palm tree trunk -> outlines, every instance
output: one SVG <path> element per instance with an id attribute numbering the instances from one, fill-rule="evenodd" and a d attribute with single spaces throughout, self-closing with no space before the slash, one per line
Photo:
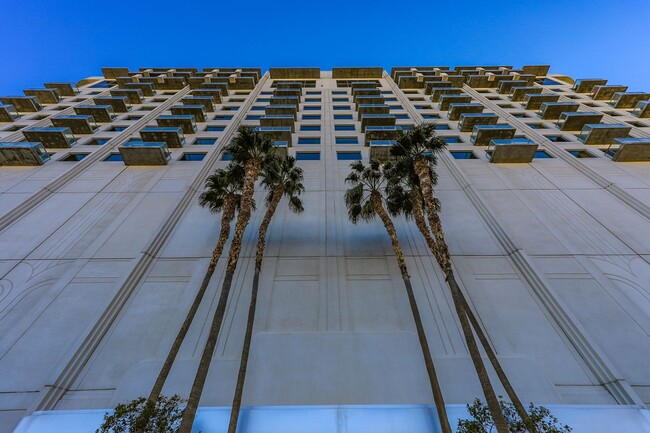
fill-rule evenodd
<path id="1" fill-rule="evenodd" d="M 237 382 L 233 399 L 232 408 L 229 422 L 228 433 L 236 433 L 240 413 L 247 370 L 253 331 L 260 275 L 265 245 L 265 237 L 270 223 L 284 192 L 282 185 L 275 190 L 259 229 L 256 255 L 255 270 L 247 320 L 247 324 L 244 339 Z"/>
<path id="2" fill-rule="evenodd" d="M 429 220 L 430 226 L 436 240 L 437 258 L 451 290 L 452 298 L 465 340 L 488 406 L 498 433 L 508 433 L 508 426 L 499 404 L 497 397 L 482 359 L 459 295 L 460 290 L 452 270 L 450 256 L 439 216 L 435 206 L 432 184 L 429 172 L 428 161 L 422 157 L 417 157 L 414 166 L 419 179 L 423 194 L 425 211 Z"/>
<path id="3" fill-rule="evenodd" d="M 392 244 L 402 276 L 416 328 L 419 341 L 423 355 L 435 404 L 441 427 L 442 433 L 452 433 L 447 414 L 443 396 L 435 369 L 430 350 L 415 297 L 413 291 L 403 253 L 398 239 L 396 230 L 392 221 L 383 206 L 382 199 L 378 192 L 373 192 L 371 198 L 376 212 L 382 221 L 391 239 Z"/>
<path id="4" fill-rule="evenodd" d="M 240 252 L 244 232 L 250 219 L 255 182 L 259 174 L 261 165 L 259 161 L 251 158 L 245 167 L 245 176 L 239 213 L 229 254 L 229 259 L 223 284 L 218 304 L 214 314 L 211 326 L 192 387 L 179 429 L 177 433 L 191 433 L 192 426 L 195 418 L 201 396 L 223 320 L 230 291 Z"/>

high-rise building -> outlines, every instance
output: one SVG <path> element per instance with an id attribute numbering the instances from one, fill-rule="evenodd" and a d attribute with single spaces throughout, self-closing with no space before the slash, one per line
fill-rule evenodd
<path id="1" fill-rule="evenodd" d="M 380 221 L 350 223 L 343 197 L 351 161 L 384 158 L 399 132 L 429 121 L 449 146 L 438 156 L 436 193 L 457 279 L 511 383 L 524 401 L 546 405 L 576 432 L 650 432 L 650 125 L 650 94 L 628 92 L 624 85 L 550 74 L 548 66 L 438 67 L 375 68 L 271 68 L 175 68 L 104 68 L 103 75 L 72 83 L 45 83 L 45 88 L 25 90 L 25 96 L 0 98 L 0 341 L 0 432 L 94 432 L 107 408 L 148 393 L 204 276 L 216 241 L 220 219 L 196 202 L 207 176 L 229 162 L 222 150 L 244 124 L 272 135 L 279 152 L 294 156 L 305 172 L 304 214 L 294 215 L 282 203 L 269 229 L 244 398 L 243 432 L 436 432 L 433 400 L 409 304 L 389 237 Z M 394 218 L 434 362 L 453 424 L 468 402 L 483 397 L 445 279 L 412 220 Z M 250 297 L 257 228 L 263 215 L 264 191 L 256 191 L 257 207 L 247 232 L 196 424 L 204 433 L 225 431 L 237 375 Z M 220 261 L 165 387 L 164 394 L 188 395 L 218 297 L 226 259 Z M 486 364 L 498 394 L 505 394 L 486 358 Z"/>

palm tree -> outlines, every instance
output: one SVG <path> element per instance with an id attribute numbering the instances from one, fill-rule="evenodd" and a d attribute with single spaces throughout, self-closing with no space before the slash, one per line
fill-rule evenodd
<path id="1" fill-rule="evenodd" d="M 265 246 L 265 239 L 267 231 L 278 205 L 283 197 L 287 197 L 290 211 L 301 214 L 304 210 L 302 201 L 299 196 L 304 190 L 303 181 L 303 170 L 295 165 L 296 159 L 290 156 L 282 158 L 271 158 L 262 170 L 262 184 L 269 190 L 266 199 L 267 209 L 259 228 L 253 284 L 240 365 L 229 423 L 228 433 L 236 433 L 245 382 L 255 316 L 257 297 L 262 263 Z"/>
<path id="2" fill-rule="evenodd" d="M 434 179 L 432 175 L 432 166 L 436 162 L 435 153 L 442 151 L 446 145 L 445 141 L 436 135 L 433 124 L 423 123 L 404 133 L 391 149 L 391 155 L 398 159 L 397 167 L 402 171 L 401 176 L 410 188 L 411 205 L 405 208 L 406 213 L 412 212 L 417 226 L 442 269 L 451 292 L 454 306 L 460 322 L 462 331 L 489 408 L 494 420 L 498 433 L 508 433 L 507 423 L 500 409 L 499 403 L 473 335 L 468 316 L 472 315 L 472 321 L 478 323 L 473 315 L 455 278 L 451 264 L 451 259 L 439 216 L 439 206 L 433 194 Z M 486 351 L 500 379 L 504 378 L 509 386 L 507 378 L 490 347 Z M 400 181 L 393 178 L 392 183 L 395 187 L 398 203 L 404 194 L 401 190 Z M 511 386 L 510 389 L 515 397 L 517 409 L 524 409 Z M 487 343 L 487 340 L 479 327 L 476 331 L 481 341 Z M 429 228 L 423 220 L 422 209 L 428 220 Z M 399 170 L 394 170 L 391 175 L 399 177 Z M 527 419 L 527 413 L 523 410 L 522 418 Z M 413 175 L 417 176 L 417 184 Z"/>
<path id="3" fill-rule="evenodd" d="M 267 136 L 247 126 L 240 126 L 237 133 L 230 144 L 224 148 L 224 152 L 231 154 L 233 163 L 244 167 L 244 173 L 241 202 L 234 233 L 230 248 L 227 266 L 221 292 L 204 348 L 190 393 L 184 415 L 179 428 L 179 433 L 190 433 L 196 414 L 201 396 L 223 320 L 232 282 L 239 258 L 244 232 L 250 220 L 253 204 L 254 187 L 265 160 L 274 153 L 275 149 L 272 140 Z"/>
<path id="4" fill-rule="evenodd" d="M 348 216 L 353 223 L 357 223 L 359 220 L 370 221 L 376 216 L 380 218 L 390 238 L 397 260 L 409 301 L 425 363 L 438 415 L 443 433 L 452 433 L 450 427 L 442 394 L 419 311 L 415 298 L 403 253 L 397 235 L 395 227 L 388 213 L 384 207 L 384 200 L 383 195 L 387 181 L 383 166 L 377 160 L 371 160 L 367 167 L 360 160 L 351 165 L 352 171 L 345 180 L 353 186 L 345 192 L 345 201 L 348 211 Z"/>

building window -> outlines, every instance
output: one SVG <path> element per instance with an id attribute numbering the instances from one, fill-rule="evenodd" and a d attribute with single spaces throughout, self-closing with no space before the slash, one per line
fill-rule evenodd
<path id="1" fill-rule="evenodd" d="M 361 160 L 361 152 L 337 152 L 337 160 L 344 160 L 348 161 L 351 160 L 358 161 L 356 160 Z"/>
<path id="2" fill-rule="evenodd" d="M 387 102 L 396 102 L 397 100 L 397 98 L 395 97 L 391 97 L 383 99 Z"/>
<path id="3" fill-rule="evenodd" d="M 338 144 L 358 144 L 358 138 L 356 137 L 336 137 L 335 141 L 337 145 Z"/>
<path id="4" fill-rule="evenodd" d="M 232 155 L 231 153 L 226 152 L 221 155 L 221 160 L 224 161 L 231 161 L 233 156 Z"/>
<path id="5" fill-rule="evenodd" d="M 322 93 L 319 91 L 306 91 L 306 94 L 309 95 L 319 95 Z"/>
<path id="6" fill-rule="evenodd" d="M 444 137 L 441 137 L 445 142 L 449 144 L 456 143 L 461 143 L 460 137 L 456 136 L 448 136 Z"/>
<path id="7" fill-rule="evenodd" d="M 251 111 L 263 111 L 265 110 L 265 106 L 253 106 L 252 108 L 251 106 Z"/>
<path id="8" fill-rule="evenodd" d="M 448 124 L 437 124 L 434 126 L 434 130 L 448 130 L 450 129 Z"/>
<path id="9" fill-rule="evenodd" d="M 298 140 L 298 144 L 305 144 L 309 145 L 320 144 L 320 137 L 299 137 Z"/>
<path id="10" fill-rule="evenodd" d="M 320 153 L 318 152 L 297 152 L 296 155 L 296 160 L 311 161 L 316 161 L 320 160 Z"/>
<path id="11" fill-rule="evenodd" d="M 129 127 L 127 126 L 114 126 L 108 130 L 112 131 L 123 131 Z"/>
<path id="12" fill-rule="evenodd" d="M 353 131 L 355 130 L 355 126 L 353 125 L 345 124 L 347 125 L 335 125 L 335 131 Z"/>
<path id="13" fill-rule="evenodd" d="M 182 161 L 201 161 L 205 158 L 206 154 L 207 153 L 183 153 L 183 154 L 179 160 Z"/>
<path id="14" fill-rule="evenodd" d="M 332 91 L 332 95 L 346 95 L 348 94 L 347 91 Z"/>
<path id="15" fill-rule="evenodd" d="M 583 150 L 567 150 L 567 152 L 577 158 L 594 158 L 595 156 Z"/>
<path id="16" fill-rule="evenodd" d="M 425 119 L 439 119 L 440 117 L 439 115 L 435 114 L 424 114 L 421 116 Z"/>
<path id="17" fill-rule="evenodd" d="M 215 126 L 208 126 L 206 127 L 206 131 L 212 131 L 210 132 L 220 131 L 224 131 L 225 129 L 225 125 L 219 125 Z"/>
<path id="18" fill-rule="evenodd" d="M 59 161 L 74 162 L 80 161 L 84 158 L 90 154 L 88 153 L 70 153 L 65 157 L 61 159 Z"/>
<path id="19" fill-rule="evenodd" d="M 319 131 L 321 130 L 321 126 L 319 125 L 301 125 L 300 127 L 300 131 Z"/>
<path id="20" fill-rule="evenodd" d="M 547 158 L 552 158 L 552 156 L 545 151 L 543 150 L 539 150 L 535 152 L 534 158 L 538 158 L 542 159 Z"/>
<path id="21" fill-rule="evenodd" d="M 262 103 L 261 102 L 269 103 L 270 101 L 270 99 L 268 98 L 259 98 L 255 101 L 258 102 Z"/>
<path id="22" fill-rule="evenodd" d="M 452 151 L 450 152 L 453 158 L 458 159 L 477 159 L 477 157 L 470 151 Z"/>
<path id="23" fill-rule="evenodd" d="M 104 158 L 103 162 L 104 161 L 113 162 L 118 162 L 123 161 L 121 154 L 117 153 L 111 153 L 108 157 Z"/>
<path id="24" fill-rule="evenodd" d="M 259 115 L 250 115 L 246 116 L 245 120 L 259 120 L 261 116 Z"/>
<path id="25" fill-rule="evenodd" d="M 223 111 L 235 111 L 239 109 L 239 106 L 224 106 L 220 109 Z"/>
<path id="26" fill-rule="evenodd" d="M 399 110 L 404 108 L 400 105 L 390 105 L 389 108 L 391 110 Z"/>
<path id="27" fill-rule="evenodd" d="M 197 138 L 194 143 L 196 145 L 213 145 L 216 143 L 217 139 L 218 138 Z"/>
<path id="28" fill-rule="evenodd" d="M 347 98 L 333 98 L 333 102 L 349 102 L 349 99 Z"/>
<path id="29" fill-rule="evenodd" d="M 567 142 L 570 141 L 566 139 L 562 136 L 554 135 L 548 135 L 550 136 L 545 136 L 545 138 L 553 142 Z"/>
<path id="30" fill-rule="evenodd" d="M 396 114 L 395 117 L 397 119 L 409 119 L 408 115 L 406 114 Z"/>
<path id="31" fill-rule="evenodd" d="M 321 99 L 319 98 L 306 98 L 305 100 L 306 104 L 307 102 L 312 103 L 320 103 L 321 101 Z"/>
<path id="32" fill-rule="evenodd" d="M 319 106 L 313 106 L 305 105 L 303 109 L 306 111 L 317 111 L 321 110 L 321 107 Z"/>
<path id="33" fill-rule="evenodd" d="M 351 108 L 350 106 L 346 105 L 335 105 L 331 108 L 336 111 L 346 110 L 350 110 Z"/>
<path id="34" fill-rule="evenodd" d="M 109 141 L 109 138 L 95 138 L 84 144 L 87 145 L 96 145 L 100 146 L 104 144 Z"/>
<path id="35" fill-rule="evenodd" d="M 321 120 L 321 115 L 307 115 L 303 114 L 302 116 L 302 120 Z"/>
<path id="36" fill-rule="evenodd" d="M 351 114 L 349 115 L 345 114 L 347 115 L 334 115 L 334 120 L 352 120 L 353 118 Z"/>
<path id="37" fill-rule="evenodd" d="M 216 120 L 232 120 L 233 116 L 231 115 L 217 115 L 213 118 Z"/>

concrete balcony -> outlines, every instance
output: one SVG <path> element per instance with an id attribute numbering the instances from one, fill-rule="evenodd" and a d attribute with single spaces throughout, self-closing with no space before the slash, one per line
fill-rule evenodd
<path id="1" fill-rule="evenodd" d="M 154 96 L 157 92 L 153 84 L 144 82 L 128 82 L 123 85 L 123 88 L 128 89 L 137 89 L 142 91 L 143 96 L 148 97 Z"/>
<path id="2" fill-rule="evenodd" d="M 483 105 L 479 103 L 451 103 L 447 115 L 449 119 L 454 121 L 459 120 L 462 114 L 469 113 L 482 113 L 484 109 Z"/>
<path id="3" fill-rule="evenodd" d="M 92 134 L 97 129 L 97 125 L 92 115 L 66 115 L 64 116 L 58 116 L 51 119 L 52 124 L 56 127 L 63 127 L 68 128 L 75 134 Z"/>
<path id="4" fill-rule="evenodd" d="M 609 104 L 618 109 L 631 109 L 635 107 L 640 101 L 650 100 L 650 93 L 638 92 L 615 92 Z"/>
<path id="5" fill-rule="evenodd" d="M 221 94 L 221 98 L 222 97 L 228 96 L 230 92 L 230 88 L 227 82 L 204 82 L 201 86 L 197 87 L 196 90 L 203 89 L 209 89 L 220 90 Z"/>
<path id="6" fill-rule="evenodd" d="M 128 102 L 131 104 L 142 104 L 144 93 L 139 89 L 121 89 L 117 88 L 119 89 L 110 90 L 110 95 L 118 97 L 126 97 Z"/>
<path id="7" fill-rule="evenodd" d="M 525 109 L 530 110 L 539 110 L 542 104 L 546 102 L 557 102 L 559 99 L 559 95 L 553 94 L 543 93 L 545 94 L 527 94 L 524 98 L 523 105 Z"/>
<path id="8" fill-rule="evenodd" d="M 528 85 L 528 82 L 525 80 L 503 80 L 499 82 L 498 89 L 498 93 L 503 94 L 509 94 L 511 89 L 514 87 L 518 86 L 523 87 Z"/>
<path id="9" fill-rule="evenodd" d="M 69 148 L 76 143 L 77 140 L 70 129 L 66 127 L 33 127 L 22 131 L 22 132 L 28 142 L 41 142 L 46 149 L 55 148 L 59 149 L 64 148 Z"/>
<path id="10" fill-rule="evenodd" d="M 37 97 L 41 104 L 54 104 L 59 103 L 61 99 L 59 94 L 56 89 L 27 89 L 22 92 L 27 96 Z"/>
<path id="11" fill-rule="evenodd" d="M 578 136 L 578 140 L 585 144 L 592 145 L 603 145 L 612 144 L 616 138 L 626 138 L 632 128 L 626 124 L 586 124 Z"/>
<path id="12" fill-rule="evenodd" d="M 574 84 L 573 89 L 576 93 L 591 93 L 594 87 L 598 85 L 605 85 L 608 81 L 605 79 L 577 79 Z"/>
<path id="13" fill-rule="evenodd" d="M 49 83 L 44 83 L 44 87 L 48 89 L 53 89 L 57 91 L 60 96 L 64 96 L 66 97 L 71 96 L 75 96 L 79 91 L 74 83 L 60 82 L 47 82 Z"/>
<path id="14" fill-rule="evenodd" d="M 196 105 L 173 105 L 170 109 L 172 115 L 193 115 L 196 122 L 205 122 L 207 119 L 206 115 L 206 111 L 204 105 L 198 104 Z"/>
<path id="15" fill-rule="evenodd" d="M 640 118 L 650 118 L 650 100 L 646 100 L 648 101 L 642 101 L 638 102 L 636 106 L 632 112 L 633 115 Z"/>
<path id="16" fill-rule="evenodd" d="M 267 105 L 265 108 L 265 115 L 291 115 L 296 121 L 297 117 L 298 107 L 299 106 L 290 104 L 286 105 L 280 104 L 273 105 Z"/>
<path id="17" fill-rule="evenodd" d="M 469 75 L 467 79 L 467 83 L 470 87 L 475 88 L 496 88 L 501 81 L 511 80 L 512 76 L 508 74 L 486 74 L 484 75 Z"/>
<path id="18" fill-rule="evenodd" d="M 195 119 L 193 115 L 160 115 L 156 120 L 158 127 L 180 127 L 184 134 L 192 134 L 197 131 L 197 127 Z"/>
<path id="19" fill-rule="evenodd" d="M 361 95 L 354 97 L 355 110 L 358 110 L 360 105 L 381 105 L 385 104 L 385 99 L 383 96 L 371 95 Z"/>
<path id="20" fill-rule="evenodd" d="M 431 96 L 431 100 L 434 102 L 439 102 L 439 100 L 442 95 L 453 94 L 457 95 L 461 94 L 461 90 L 460 88 L 452 87 L 439 87 L 435 88 L 432 88 Z"/>
<path id="21" fill-rule="evenodd" d="M 486 146 L 493 140 L 513 139 L 517 128 L 507 125 L 478 125 L 474 127 L 470 136 L 470 141 L 476 146 Z"/>
<path id="22" fill-rule="evenodd" d="M 531 94 L 541 94 L 543 89 L 542 87 L 528 86 L 515 86 L 510 89 L 509 98 L 514 102 L 519 102 L 524 101 L 526 95 Z"/>
<path id="23" fill-rule="evenodd" d="M 361 121 L 363 116 L 367 114 L 390 114 L 390 106 L 386 104 L 360 104 L 357 108 L 358 116 L 357 120 Z"/>
<path id="24" fill-rule="evenodd" d="M 289 127 L 292 133 L 296 132 L 295 131 L 295 119 L 293 115 L 267 115 L 260 117 L 260 127 Z"/>
<path id="25" fill-rule="evenodd" d="M 111 105 L 81 105 L 73 108 L 77 115 L 88 115 L 92 116 L 96 123 L 110 123 L 116 116 Z"/>
<path id="26" fill-rule="evenodd" d="M 620 92 L 626 92 L 629 86 L 617 85 L 597 85 L 593 87 L 590 97 L 595 100 L 611 100 L 615 93 Z"/>
<path id="27" fill-rule="evenodd" d="M 285 141 L 274 141 L 273 145 L 275 149 L 275 153 L 278 157 L 282 158 L 286 158 L 288 155 L 288 143 Z"/>
<path id="28" fill-rule="evenodd" d="M 606 154 L 611 157 L 613 161 L 620 162 L 650 162 L 650 138 L 616 138 L 606 151 Z"/>
<path id="29" fill-rule="evenodd" d="M 49 155 L 42 144 L 39 142 L 0 142 L 0 166 L 33 166 L 42 165 L 50 159 Z"/>
<path id="30" fill-rule="evenodd" d="M 205 112 L 213 112 L 216 108 L 212 97 L 206 96 L 187 96 L 181 99 L 181 103 L 184 105 L 203 105 Z"/>
<path id="31" fill-rule="evenodd" d="M 320 78 L 320 68 L 310 68 L 298 67 L 296 68 L 270 68 L 269 71 L 271 79 L 276 80 L 285 80 L 308 79 L 316 79 Z"/>
<path id="32" fill-rule="evenodd" d="M 572 102 L 545 102 L 541 104 L 538 114 L 541 118 L 547 120 L 555 120 L 559 119 L 561 114 L 565 112 L 576 112 L 581 104 Z"/>
<path id="33" fill-rule="evenodd" d="M 424 75 L 418 73 L 417 75 L 402 75 L 399 77 L 397 82 L 400 89 L 421 89 L 425 87 L 425 79 Z"/>
<path id="34" fill-rule="evenodd" d="M 36 112 L 41 111 L 42 107 L 37 97 L 31 96 L 9 96 L 7 97 L 0 97 L 0 102 L 5 105 L 9 105 L 13 106 L 16 111 L 21 112 Z"/>
<path id="35" fill-rule="evenodd" d="M 498 140 L 492 140 L 486 150 L 486 154 L 488 155 L 490 163 L 530 163 L 534 157 L 539 146 L 532 141 L 527 139 L 500 139 Z"/>
<path id="36" fill-rule="evenodd" d="M 362 96 L 380 96 L 381 92 L 379 88 L 356 88 L 352 89 L 352 95 L 353 97 Z"/>
<path id="37" fill-rule="evenodd" d="M 125 165 L 129 166 L 133 165 L 138 166 L 146 166 L 167 165 L 171 155 L 165 142 L 153 142 L 131 141 L 117 147 Z"/>
<path id="38" fill-rule="evenodd" d="M 194 96 L 207 96 L 212 97 L 214 104 L 222 104 L 222 94 L 220 89 L 202 88 L 192 90 L 191 95 Z"/>
<path id="39" fill-rule="evenodd" d="M 439 101 L 438 109 L 441 111 L 448 111 L 450 104 L 457 104 L 470 103 L 472 99 L 471 96 L 464 94 L 445 94 L 440 96 Z"/>
<path id="40" fill-rule="evenodd" d="M 425 95 L 431 95 L 433 90 L 437 88 L 459 88 L 462 86 L 456 85 L 448 81 L 427 81 L 425 84 Z"/>
<path id="41" fill-rule="evenodd" d="M 301 99 L 302 92 L 301 88 L 288 88 L 278 89 L 276 88 L 273 92 L 273 96 L 276 97 L 294 96 L 298 98 L 299 102 Z"/>
<path id="42" fill-rule="evenodd" d="M 13 105 L 0 105 L 0 122 L 12 122 L 20 117 L 18 112 Z"/>
<path id="43" fill-rule="evenodd" d="M 384 162 L 391 158 L 390 153 L 390 148 L 396 144 L 396 140 L 373 140 L 369 142 L 370 152 L 370 160 L 378 160 Z"/>
<path id="44" fill-rule="evenodd" d="M 291 127 L 284 126 L 280 127 L 264 127 L 261 126 L 254 129 L 265 135 L 268 135 L 273 141 L 278 142 L 286 142 L 288 147 L 292 147 L 292 136 Z"/>
<path id="45" fill-rule="evenodd" d="M 522 67 L 522 72 L 526 74 L 529 74 L 537 76 L 545 76 L 547 75 L 550 68 L 550 65 L 527 65 Z"/>
<path id="46" fill-rule="evenodd" d="M 396 122 L 396 116 L 389 114 L 365 114 L 361 116 L 361 132 L 365 132 L 367 126 L 395 126 Z"/>
<path id="47" fill-rule="evenodd" d="M 169 148 L 180 148 L 184 146 L 186 142 L 184 134 L 181 127 L 146 127 L 138 131 L 143 142 L 165 142 Z"/>
<path id="48" fill-rule="evenodd" d="M 121 113 L 130 111 L 131 106 L 126 96 L 100 96 L 93 98 L 93 102 L 97 105 L 110 105 L 115 113 Z"/>
<path id="49" fill-rule="evenodd" d="M 277 82 L 275 85 L 276 89 L 302 89 L 303 85 L 303 83 L 299 81 L 285 81 L 281 82 Z"/>
<path id="50" fill-rule="evenodd" d="M 492 113 L 462 113 L 458 123 L 458 127 L 461 132 L 468 132 L 473 131 L 474 127 L 478 125 L 496 125 L 499 118 L 496 114 Z"/>
<path id="51" fill-rule="evenodd" d="M 374 81 L 354 81 L 350 83 L 350 88 L 353 90 L 357 88 L 377 88 L 378 84 Z"/>
<path id="52" fill-rule="evenodd" d="M 395 126 L 367 126 L 365 133 L 365 146 L 369 146 L 370 142 L 376 140 L 384 141 L 385 140 L 393 140 L 397 139 L 398 133 L 400 130 Z"/>
<path id="53" fill-rule="evenodd" d="M 116 78 L 129 75 L 129 70 L 128 68 L 118 67 L 105 67 L 101 68 L 103 74 L 106 79 L 116 79 Z"/>
<path id="54" fill-rule="evenodd" d="M 597 124 L 602 120 L 603 114 L 596 112 L 565 112 L 561 114 L 559 120 L 555 123 L 559 129 L 563 131 L 581 131 L 584 126 L 588 124 Z"/>
<path id="55" fill-rule="evenodd" d="M 153 76 L 145 77 L 147 76 L 138 78 L 140 82 L 147 82 L 153 84 L 157 90 L 180 90 L 187 86 L 187 82 L 184 76 L 173 76 L 169 77 L 161 76 L 151 77 Z"/>
<path id="56" fill-rule="evenodd" d="M 270 104 L 273 105 L 293 105 L 298 106 L 300 103 L 300 98 L 296 96 L 290 96 L 276 97 L 274 96 L 270 98 Z"/>

